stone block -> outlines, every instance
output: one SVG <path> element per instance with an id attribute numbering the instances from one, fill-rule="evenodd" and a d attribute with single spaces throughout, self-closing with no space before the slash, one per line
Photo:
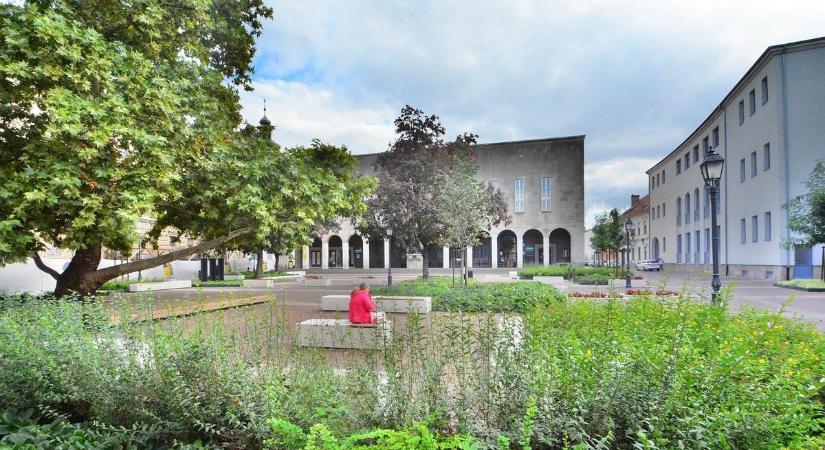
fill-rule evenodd
<path id="1" fill-rule="evenodd" d="M 192 284 L 191 280 L 167 280 L 169 281 L 155 282 L 139 283 L 129 284 L 129 292 L 143 292 L 164 290 L 188 288 L 192 288 Z"/>
<path id="2" fill-rule="evenodd" d="M 243 280 L 243 287 L 246 288 L 256 289 L 257 288 L 272 288 L 274 284 L 273 280 L 269 279 L 259 279 L 261 280 L 253 279 L 248 280 Z"/>
<path id="3" fill-rule="evenodd" d="M 354 325 L 345 319 L 309 319 L 298 324 L 299 347 L 314 347 L 348 349 L 369 349 L 373 350 L 382 349 L 391 342 L 392 336 L 391 321 L 381 321 L 375 326 Z"/>
<path id="4" fill-rule="evenodd" d="M 332 284 L 332 280 L 328 278 L 324 279 L 310 278 L 305 278 L 302 284 L 306 287 L 310 287 L 331 286 Z"/>

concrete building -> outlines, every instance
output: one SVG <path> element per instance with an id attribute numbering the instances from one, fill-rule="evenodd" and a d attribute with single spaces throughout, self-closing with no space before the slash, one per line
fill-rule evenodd
<path id="1" fill-rule="evenodd" d="M 650 209 L 649 204 L 650 196 L 646 195 L 640 198 L 640 194 L 631 194 L 631 206 L 619 216 L 623 225 L 629 219 L 633 222 L 633 228 L 629 234 L 630 246 L 629 258 L 631 263 L 643 260 L 649 259 L 649 219 Z"/>
<path id="2" fill-rule="evenodd" d="M 769 47 L 757 60 L 693 133 L 664 158 L 648 170 L 650 205 L 650 255 L 689 270 L 707 270 L 711 261 L 710 203 L 699 169 L 705 152 L 712 147 L 725 158 L 725 169 L 720 184 L 720 207 L 718 212 L 721 274 L 746 278 L 775 279 L 816 276 L 820 269 L 821 247 L 790 250 L 781 247 L 782 240 L 791 237 L 787 226 L 788 212 L 781 207 L 791 198 L 804 193 L 804 185 L 816 160 L 825 156 L 825 37 L 810 40 Z"/>
<path id="3" fill-rule="evenodd" d="M 517 267 L 533 264 L 544 265 L 567 262 L 584 263 L 584 136 L 568 137 L 481 144 L 472 147 L 478 156 L 479 176 L 501 191 L 507 203 L 512 222 L 508 227 L 493 230 L 485 235 L 480 245 L 468 249 L 468 267 L 482 268 Z M 300 261 L 303 268 L 340 269 L 397 267 L 404 268 L 421 268 L 423 259 L 421 254 L 406 254 L 389 241 L 370 242 L 358 235 L 351 223 L 345 221 L 338 232 L 316 237 L 313 244 L 298 251 L 295 260 Z M 429 266 L 433 268 L 449 268 L 460 252 L 452 252 L 447 248 L 430 248 L 428 256 Z M 360 173 L 366 175 L 375 174 L 374 164 L 378 154 L 358 155 Z"/>

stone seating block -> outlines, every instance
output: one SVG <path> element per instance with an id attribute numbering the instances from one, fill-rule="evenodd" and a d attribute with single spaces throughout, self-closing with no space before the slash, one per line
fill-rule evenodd
<path id="1" fill-rule="evenodd" d="M 192 284 L 191 280 L 167 280 L 169 281 L 140 283 L 134 283 L 129 285 L 129 292 L 143 292 L 165 290 L 174 289 L 191 288 Z"/>
<path id="2" fill-rule="evenodd" d="M 560 284 L 565 284 L 565 285 L 569 282 L 563 278 L 565 277 L 559 276 L 534 276 L 532 280 L 547 284 L 551 284 L 555 285 Z"/>
<path id="3" fill-rule="evenodd" d="M 512 279 L 518 279 L 518 272 L 516 271 L 509 271 L 508 274 L 511 280 Z"/>
<path id="4" fill-rule="evenodd" d="M 411 313 L 426 314 L 432 311 L 432 301 L 431 297 L 393 296 L 376 296 L 372 299 L 375 301 L 378 311 L 393 313 Z M 326 311 L 349 311 L 349 295 L 326 295 L 321 297 L 321 310 Z"/>
<path id="5" fill-rule="evenodd" d="M 374 350 L 381 349 L 392 341 L 392 322 L 384 320 L 373 326 L 354 325 L 345 319 L 309 319 L 298 324 L 299 346 L 304 347 L 314 347 L 344 349 L 367 349 Z"/>
<path id="6" fill-rule="evenodd" d="M 246 280 L 246 278 L 243 282 L 243 288 L 273 288 L 273 280 L 269 279 L 262 279 L 258 280 L 254 279 Z"/>
<path id="7" fill-rule="evenodd" d="M 303 284 L 306 287 L 313 286 L 311 287 L 326 286 L 331 286 L 332 284 L 331 282 L 332 280 L 328 278 L 325 279 L 305 278 L 304 277 Z"/>

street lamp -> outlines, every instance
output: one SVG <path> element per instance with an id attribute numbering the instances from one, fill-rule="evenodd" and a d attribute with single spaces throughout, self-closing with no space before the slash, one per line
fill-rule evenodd
<path id="1" fill-rule="evenodd" d="M 704 159 L 700 166 L 701 173 L 706 187 L 708 187 L 711 204 L 711 213 L 712 253 L 713 273 L 711 285 L 713 290 L 712 295 L 712 300 L 713 304 L 718 304 L 718 296 L 721 285 L 719 274 L 718 254 L 719 238 L 717 227 L 717 212 L 719 197 L 718 186 L 723 172 L 724 164 L 724 158 L 715 152 L 712 146 L 705 155 Z"/>
<path id="2" fill-rule="evenodd" d="M 392 282 L 391 261 L 391 251 L 390 253 L 390 259 L 388 265 L 387 263 L 388 271 L 388 287 L 392 287 Z M 391 248 L 391 238 L 393 234 L 393 230 L 391 227 L 387 227 L 385 231 L 390 245 L 390 250 Z"/>
<path id="3" fill-rule="evenodd" d="M 625 288 L 631 288 L 630 262 L 630 232 L 633 228 L 633 224 L 632 220 L 628 218 L 625 223 L 626 239 L 626 253 L 625 253 L 627 264 L 625 278 L 626 284 Z"/>

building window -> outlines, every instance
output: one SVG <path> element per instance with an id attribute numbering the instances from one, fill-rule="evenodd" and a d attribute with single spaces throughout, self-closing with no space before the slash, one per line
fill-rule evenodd
<path id="1" fill-rule="evenodd" d="M 747 234 L 746 227 L 746 218 L 745 220 L 744 218 L 740 220 L 740 243 L 745 245 L 746 241 L 746 232 Z"/>
<path id="2" fill-rule="evenodd" d="M 661 206 L 662 210 L 662 217 L 666 217 L 666 205 L 664 202 Z"/>
<path id="3" fill-rule="evenodd" d="M 662 239 L 662 252 L 665 253 L 667 248 L 666 245 L 666 239 L 664 236 Z"/>
<path id="4" fill-rule="evenodd" d="M 704 231 L 704 242 L 705 240 L 704 251 L 703 260 L 705 264 L 708 264 L 710 259 L 709 257 L 711 246 L 710 228 L 706 228 Z"/>
<path id="5" fill-rule="evenodd" d="M 769 98 L 768 87 L 768 81 L 767 77 L 764 77 L 761 81 L 761 85 L 762 103 L 763 105 L 767 103 Z"/>
<path id="6" fill-rule="evenodd" d="M 541 212 L 547 212 L 551 211 L 551 204 L 552 182 L 552 178 L 546 177 L 541 179 Z"/>
<path id="7" fill-rule="evenodd" d="M 652 191 L 655 187 L 655 181 L 653 176 L 651 176 L 650 184 L 650 188 Z"/>
<path id="8" fill-rule="evenodd" d="M 704 219 L 709 217 L 710 206 L 709 195 L 709 190 L 707 186 L 705 186 L 704 189 L 704 202 L 703 215 Z"/>
<path id="9" fill-rule="evenodd" d="M 677 197 L 676 208 L 676 220 L 677 226 L 681 225 L 682 203 L 681 197 Z"/>
<path id="10" fill-rule="evenodd" d="M 691 234 L 692 233 L 689 232 L 685 233 L 685 263 L 690 263 L 691 261 Z"/>
<path id="11" fill-rule="evenodd" d="M 693 147 L 693 164 L 697 164 L 698 163 L 699 155 L 699 149 L 698 145 L 697 145 Z"/>
<path id="12" fill-rule="evenodd" d="M 746 176 L 746 161 L 744 158 L 740 160 L 740 182 L 745 182 Z"/>
<path id="13" fill-rule="evenodd" d="M 690 166 L 690 154 L 688 153 L 687 152 L 684 156 L 684 169 L 687 170 Z"/>
<path id="14" fill-rule="evenodd" d="M 700 230 L 699 232 L 698 230 L 694 232 L 694 241 L 695 239 L 694 248 L 694 263 L 698 264 L 701 262 L 699 257 L 700 253 Z"/>
<path id="15" fill-rule="evenodd" d="M 685 211 L 685 217 L 684 221 L 686 225 L 687 224 L 690 223 L 691 213 L 691 202 L 690 195 L 688 192 L 685 197 L 685 205 L 684 203 Z"/>
<path id="16" fill-rule="evenodd" d="M 749 93 L 749 115 L 751 115 L 755 114 L 756 108 L 756 101 L 755 90 L 752 89 Z"/>
<path id="17" fill-rule="evenodd" d="M 706 135 L 703 139 L 702 143 L 703 157 L 709 150 L 709 137 L 707 136 Z M 697 154 L 697 158 L 698 160 L 698 156 Z"/>
<path id="18" fill-rule="evenodd" d="M 771 165 L 770 145 L 771 144 L 767 143 L 763 145 L 763 170 L 765 171 L 769 170 Z"/>
<path id="19" fill-rule="evenodd" d="M 700 200 L 699 191 L 697 187 L 694 192 L 694 221 L 696 222 L 700 221 L 699 220 Z"/>
<path id="20" fill-rule="evenodd" d="M 662 184 L 665 184 L 666 180 L 666 172 L 664 168 L 661 173 L 661 178 Z"/>
<path id="21" fill-rule="evenodd" d="M 712 144 L 714 148 L 718 147 L 720 142 L 719 135 L 719 128 L 718 126 L 713 129 L 712 134 Z"/>
<path id="22" fill-rule="evenodd" d="M 681 173 L 681 159 L 680 159 L 676 161 L 676 171 L 677 175 Z"/>
<path id="23" fill-rule="evenodd" d="M 515 199 L 514 212 L 519 213 L 524 213 L 524 179 L 515 179 Z"/>
<path id="24" fill-rule="evenodd" d="M 754 215 L 753 217 L 752 215 L 752 223 L 751 238 L 752 242 L 757 242 L 758 240 L 758 216 Z"/>
<path id="25" fill-rule="evenodd" d="M 772 238 L 771 234 L 772 234 L 771 212 L 764 212 L 764 240 L 769 242 Z"/>
<path id="26" fill-rule="evenodd" d="M 660 184 L 660 176 L 658 173 L 656 176 L 656 186 L 658 187 Z"/>
<path id="27" fill-rule="evenodd" d="M 745 116 L 745 113 L 744 100 L 743 100 L 739 102 L 739 126 L 743 125 Z"/>
<path id="28" fill-rule="evenodd" d="M 751 177 L 755 177 L 757 174 L 757 155 L 756 151 L 755 151 L 751 153 Z"/>
<path id="29" fill-rule="evenodd" d="M 681 235 L 677 235 L 677 263 L 681 263 L 682 261 L 682 237 Z"/>

